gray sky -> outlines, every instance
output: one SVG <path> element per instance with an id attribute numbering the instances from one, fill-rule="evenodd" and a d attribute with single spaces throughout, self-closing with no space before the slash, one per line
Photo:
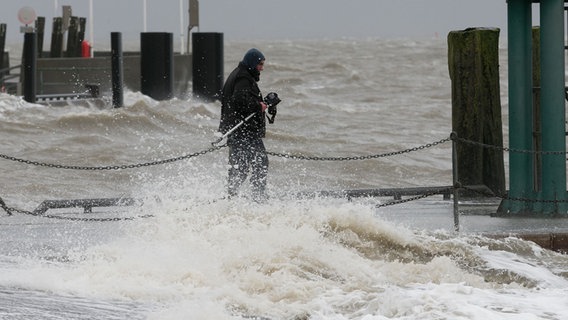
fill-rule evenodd
<path id="1" fill-rule="evenodd" d="M 506 36 L 506 0 L 200 0 L 200 32 L 223 32 L 225 40 L 322 38 L 353 37 L 370 37 L 385 38 L 402 37 L 407 38 L 446 37 L 449 31 L 473 27 L 500 27 L 502 36 Z M 19 31 L 21 25 L 17 17 L 18 10 L 25 5 L 34 8 L 37 15 L 46 17 L 46 29 L 45 42 L 49 43 L 53 16 L 61 16 L 61 5 L 72 5 L 74 15 L 89 18 L 89 2 L 93 3 L 94 42 L 110 42 L 110 31 L 122 32 L 123 38 L 137 40 L 144 27 L 143 9 L 145 0 L 1 0 L 0 22 L 8 23 L 8 37 L 12 42 L 23 38 Z M 177 42 L 180 37 L 180 0 L 146 0 L 147 8 L 146 30 L 154 32 L 172 32 Z M 182 0 L 185 34 L 188 21 L 188 0 Z M 88 27 L 86 38 L 90 40 L 90 31 Z"/>

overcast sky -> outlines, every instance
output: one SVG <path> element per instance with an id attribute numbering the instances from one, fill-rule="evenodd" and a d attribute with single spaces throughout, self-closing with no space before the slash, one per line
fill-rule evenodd
<path id="1" fill-rule="evenodd" d="M 223 32 L 225 40 L 284 39 L 312 38 L 363 37 L 391 38 L 396 37 L 413 38 L 436 37 L 446 37 L 449 31 L 473 27 L 501 27 L 501 34 L 506 36 L 506 0 L 200 0 L 199 4 L 200 24 L 198 32 Z M 21 39 L 18 10 L 25 6 L 33 7 L 37 15 L 46 17 L 46 40 L 49 44 L 53 17 L 62 15 L 61 5 L 72 5 L 74 15 L 89 18 L 89 3 L 93 4 L 94 41 L 110 41 L 110 31 L 122 32 L 124 39 L 139 39 L 139 33 L 144 31 L 144 2 L 147 8 L 146 31 L 159 32 L 172 32 L 177 42 L 180 36 L 180 0 L 1 0 L 0 22 L 8 24 L 8 38 L 12 41 Z M 185 35 L 188 22 L 188 0 L 182 0 Z M 90 40 L 90 29 L 85 37 Z"/>

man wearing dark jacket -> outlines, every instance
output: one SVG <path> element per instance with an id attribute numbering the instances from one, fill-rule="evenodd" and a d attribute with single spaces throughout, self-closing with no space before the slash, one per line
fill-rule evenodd
<path id="1" fill-rule="evenodd" d="M 258 49 L 252 48 L 245 55 L 242 60 L 229 76 L 224 85 L 221 99 L 222 105 L 219 131 L 224 134 L 248 116 L 254 114 L 250 119 L 246 121 L 237 129 L 228 136 L 227 141 L 229 149 L 228 192 L 230 197 L 236 195 L 239 188 L 246 179 L 250 168 L 252 171 L 250 179 L 252 190 L 252 196 L 255 201 L 261 201 L 265 199 L 265 192 L 267 181 L 268 159 L 262 138 L 265 138 L 266 126 L 265 113 L 267 106 L 263 100 L 262 95 L 257 83 L 264 66 L 265 57 Z"/>

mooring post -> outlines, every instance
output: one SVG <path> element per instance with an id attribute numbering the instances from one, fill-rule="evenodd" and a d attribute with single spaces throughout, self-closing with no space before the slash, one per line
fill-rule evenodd
<path id="1" fill-rule="evenodd" d="M 79 43 L 79 17 L 71 16 L 69 23 L 69 28 L 67 34 L 67 44 L 66 57 L 77 57 L 81 55 L 76 54 L 81 51 L 77 50 L 80 48 Z"/>
<path id="2" fill-rule="evenodd" d="M 113 97 L 112 99 L 114 108 L 119 108 L 123 106 L 123 58 L 121 34 L 120 32 L 111 32 L 111 53 L 112 55 L 111 60 L 112 66 L 112 91 Z"/>
<path id="3" fill-rule="evenodd" d="M 193 92 L 195 96 L 205 100 L 211 100 L 219 99 L 223 84 L 224 68 L 223 55 L 223 33 L 199 33 L 193 33 L 192 42 L 193 54 L 192 52 L 193 70 Z"/>
<path id="4" fill-rule="evenodd" d="M 37 53 L 37 34 L 33 32 L 29 32 L 24 35 L 23 69 L 24 73 L 23 86 L 23 92 L 24 100 L 30 103 L 36 103 L 36 87 Z"/>
<path id="5" fill-rule="evenodd" d="M 63 33 L 63 19 L 60 17 L 53 18 L 52 34 L 51 39 L 50 54 L 50 58 L 58 58 L 62 56 Z"/>
<path id="6" fill-rule="evenodd" d="M 500 30 L 487 28 L 470 28 L 460 31 L 451 31 L 448 36 L 448 49 L 449 71 L 452 84 L 452 128 L 460 138 L 473 142 L 469 143 L 462 142 L 457 145 L 459 182 L 464 186 L 473 185 L 484 185 L 497 194 L 504 194 L 506 190 L 503 151 L 503 143 L 500 96 L 498 43 Z"/>
<path id="7" fill-rule="evenodd" d="M 7 26 L 5 23 L 1 23 L 3 24 L 0 24 L 0 70 L 5 68 L 4 67 L 4 58 L 5 44 L 6 36 Z M 4 72 L 0 72 L 0 85 L 4 84 L 3 83 Z"/>
<path id="8" fill-rule="evenodd" d="M 38 44 L 37 43 L 38 58 L 41 58 L 43 54 L 44 33 L 45 25 L 45 17 L 38 17 L 35 21 L 35 30 L 37 34 L 37 38 Z"/>
<path id="9" fill-rule="evenodd" d="M 173 33 L 143 32 L 141 36 L 141 92 L 146 95 L 156 100 L 166 100 L 173 98 L 173 75 L 174 71 L 173 60 Z"/>

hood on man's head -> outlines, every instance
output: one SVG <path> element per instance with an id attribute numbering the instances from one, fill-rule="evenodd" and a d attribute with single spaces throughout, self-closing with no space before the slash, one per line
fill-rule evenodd
<path id="1" fill-rule="evenodd" d="M 258 49 L 254 48 L 250 48 L 246 53 L 242 61 L 248 69 L 254 69 L 261 61 L 266 59 L 265 58 L 264 56 Z"/>

